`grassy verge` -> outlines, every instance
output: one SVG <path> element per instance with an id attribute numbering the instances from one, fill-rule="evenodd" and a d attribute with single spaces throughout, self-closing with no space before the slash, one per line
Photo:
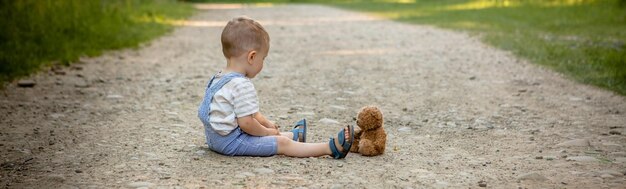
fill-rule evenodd
<path id="1" fill-rule="evenodd" d="M 406 4 L 392 3 L 367 3 L 341 4 L 340 7 L 371 12 L 389 18 L 406 22 L 437 25 L 441 27 L 468 31 L 481 35 L 484 41 L 497 47 L 510 51 L 535 63 L 547 66 L 580 82 L 606 88 L 626 96 L 626 28 L 626 7 L 619 6 L 619 1 L 604 0 L 600 1 L 568 1 L 564 0 L 542 1 L 488 1 L 484 0 L 466 1 L 456 0 L 438 1 L 432 0 Z"/>
<path id="2" fill-rule="evenodd" d="M 173 19 L 180 19 L 190 16 L 194 9 L 190 5 L 173 0 L 21 0 L 17 1 L 0 1 L 0 83 L 5 83 L 19 77 L 27 75 L 55 62 L 67 65 L 82 56 L 95 56 L 106 50 L 132 47 L 161 35 L 171 30 L 172 26 L 167 24 L 163 24 L 162 20 Z"/>
<path id="3" fill-rule="evenodd" d="M 518 55 L 535 63 L 546 66 L 564 74 L 579 82 L 594 85 L 614 91 L 626 96 L 626 0 L 394 0 L 363 0 L 326 2 L 318 0 L 283 0 L 263 1 L 254 1 L 280 3 L 301 2 L 329 4 L 343 8 L 367 12 L 403 22 L 434 25 L 440 27 L 471 32 L 480 36 L 485 42 Z M 212 2 L 209 0 L 193 0 L 197 1 Z"/>

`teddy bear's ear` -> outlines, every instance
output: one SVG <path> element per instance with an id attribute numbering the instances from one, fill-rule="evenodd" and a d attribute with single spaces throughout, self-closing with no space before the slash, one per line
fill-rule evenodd
<path id="1" fill-rule="evenodd" d="M 377 107 L 373 106 L 368 106 L 363 110 L 367 110 L 367 111 L 372 117 L 373 118 L 377 120 L 382 120 L 383 118 L 382 112 Z"/>
<path id="2" fill-rule="evenodd" d="M 382 120 L 383 118 L 382 112 L 377 108 L 374 109 L 376 110 L 374 114 L 376 115 L 373 115 L 377 118 L 376 119 Z"/>

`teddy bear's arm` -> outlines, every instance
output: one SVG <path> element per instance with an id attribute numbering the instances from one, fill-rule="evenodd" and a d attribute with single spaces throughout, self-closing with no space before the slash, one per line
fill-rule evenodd
<path id="1" fill-rule="evenodd" d="M 361 136 L 362 130 L 355 128 L 355 132 L 354 136 L 355 136 L 353 144 L 350 149 L 350 152 L 354 153 L 358 153 L 359 149 L 359 144 Z"/>
<path id="2" fill-rule="evenodd" d="M 365 156 L 374 156 L 382 154 L 383 152 L 373 141 L 366 139 L 361 139 L 359 146 L 359 153 L 360 153 Z"/>
<path id="3" fill-rule="evenodd" d="M 368 133 L 369 135 L 365 137 L 361 136 L 361 141 L 359 144 L 359 153 L 361 153 L 361 155 L 368 156 L 374 156 L 382 154 L 385 152 L 385 147 L 387 140 L 387 136 L 388 135 L 383 132 L 377 132 L 373 133 Z M 372 138 L 375 140 L 370 140 Z"/>

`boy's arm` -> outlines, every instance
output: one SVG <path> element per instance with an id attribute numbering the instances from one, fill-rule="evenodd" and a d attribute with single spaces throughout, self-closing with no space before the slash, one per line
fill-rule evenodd
<path id="1" fill-rule="evenodd" d="M 256 112 L 253 117 L 262 125 L 266 127 L 267 128 L 278 129 L 277 125 L 267 119 L 261 112 Z"/>
<path id="2" fill-rule="evenodd" d="M 268 128 L 264 126 L 257 121 L 257 119 L 253 118 L 252 115 L 248 115 L 250 116 L 246 116 L 238 118 L 237 117 L 237 122 L 241 129 L 245 132 L 251 135 L 256 136 L 265 136 L 276 135 L 280 135 L 279 131 L 276 129 Z"/>

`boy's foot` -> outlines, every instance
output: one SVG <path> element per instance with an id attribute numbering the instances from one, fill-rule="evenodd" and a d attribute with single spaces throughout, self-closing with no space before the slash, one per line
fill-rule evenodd
<path id="1" fill-rule="evenodd" d="M 349 125 L 339 132 L 337 138 L 331 138 L 329 142 L 333 158 L 338 159 L 346 158 L 345 157 L 349 152 L 352 145 L 354 141 L 354 130 L 353 126 Z"/>
<path id="2" fill-rule="evenodd" d="M 297 142 L 306 142 L 306 138 L 307 126 L 306 119 L 301 119 L 303 120 L 298 121 L 294 127 L 291 132 L 293 133 L 293 140 Z"/>

